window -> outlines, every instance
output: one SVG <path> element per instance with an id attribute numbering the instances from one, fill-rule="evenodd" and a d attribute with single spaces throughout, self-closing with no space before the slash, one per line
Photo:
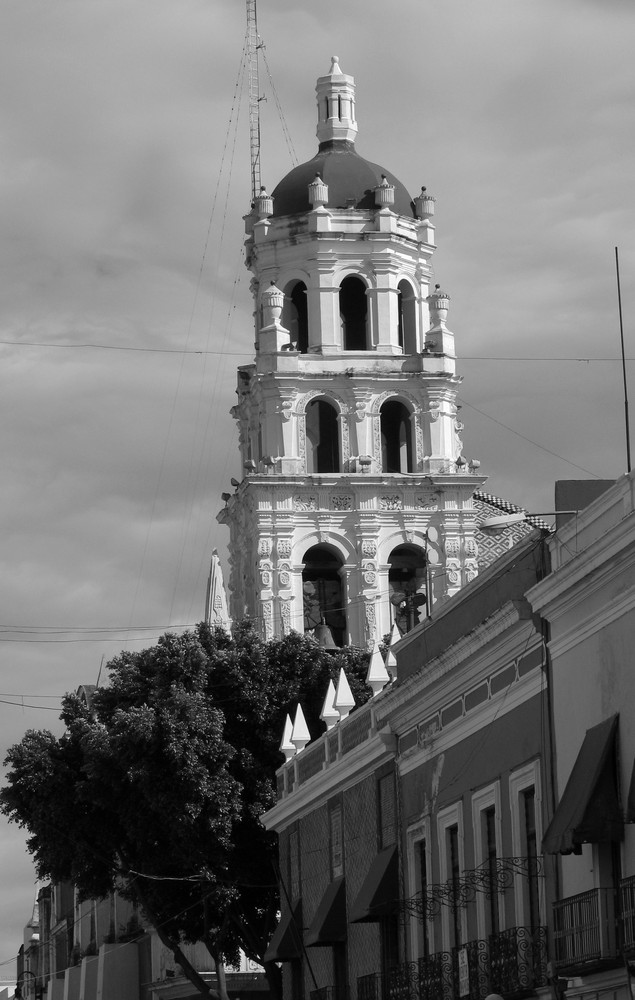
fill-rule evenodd
<path id="1" fill-rule="evenodd" d="M 486 892 L 477 893 L 477 918 L 480 937 L 484 938 L 501 931 L 503 913 L 502 900 L 497 889 L 498 879 L 497 862 L 502 856 L 502 843 L 500 789 L 499 781 L 474 793 L 472 800 L 472 814 L 475 864 L 486 873 Z"/>
<path id="2" fill-rule="evenodd" d="M 339 443 L 339 428 L 338 415 L 335 407 L 324 399 L 317 399 L 310 402 L 306 408 L 305 422 L 306 430 L 306 468 L 307 474 L 328 474 L 340 471 Z"/>
<path id="3" fill-rule="evenodd" d="M 411 416 L 404 404 L 397 400 L 389 400 L 382 405 L 380 413 L 382 460 L 382 471 L 388 473 L 413 473 Z"/>
<path id="4" fill-rule="evenodd" d="M 364 351 L 368 349 L 367 323 L 367 310 L 366 287 L 362 280 L 354 276 L 347 276 L 341 283 L 339 294 L 339 302 L 343 349 L 347 351 Z"/>
<path id="5" fill-rule="evenodd" d="M 414 900 L 415 905 L 411 914 L 409 931 L 410 941 L 410 954 L 412 958 L 428 959 L 434 950 L 433 937 L 434 923 L 427 918 L 426 903 L 428 888 L 434 881 L 432 870 L 430 824 L 427 817 L 407 830 L 408 866 L 408 896 Z"/>
<path id="6" fill-rule="evenodd" d="M 395 776 L 392 772 L 379 779 L 378 783 L 379 827 L 379 850 L 394 845 L 397 841 L 395 787 Z"/>
<path id="7" fill-rule="evenodd" d="M 329 813 L 330 837 L 330 856 L 331 878 L 335 879 L 343 876 L 344 872 L 343 824 L 342 807 L 340 803 L 331 806 Z"/>
<path id="8" fill-rule="evenodd" d="M 291 901 L 297 900 L 300 895 L 300 858 L 299 829 L 297 824 L 292 826 L 289 832 L 288 846 L 289 856 L 289 892 Z"/>
<path id="9" fill-rule="evenodd" d="M 512 847 L 514 856 L 525 859 L 524 867 L 527 874 L 518 872 L 514 878 L 515 904 L 515 917 L 517 926 L 525 926 L 533 930 L 545 923 L 545 905 L 542 889 L 543 879 L 538 875 L 539 857 L 538 850 L 542 840 L 540 768 L 537 760 L 510 774 L 509 787 L 512 828 Z"/>
<path id="10" fill-rule="evenodd" d="M 304 555 L 304 568 L 302 573 L 303 593 L 304 632 L 311 631 L 324 621 L 329 627 L 335 644 L 343 647 L 345 640 L 346 623 L 341 576 L 342 563 L 340 557 L 324 546 L 313 546 Z"/>
<path id="11" fill-rule="evenodd" d="M 447 884 L 450 891 L 451 905 L 443 907 L 442 918 L 443 950 L 449 950 L 454 947 L 460 947 L 467 938 L 467 930 L 465 908 L 459 905 L 460 891 L 460 883 L 464 865 L 463 812 L 461 802 L 438 813 L 437 820 L 441 880 Z"/>

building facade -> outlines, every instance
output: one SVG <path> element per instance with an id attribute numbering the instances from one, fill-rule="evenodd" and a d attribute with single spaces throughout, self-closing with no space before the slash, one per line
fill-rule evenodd
<path id="1" fill-rule="evenodd" d="M 544 536 L 538 530 L 496 562 L 396 645 L 396 681 L 288 762 L 278 772 L 278 802 L 263 821 L 280 835 L 283 915 L 269 952 L 286 967 L 285 996 L 297 1000 L 361 1000 L 484 997 L 493 992 L 515 998 L 548 991 L 550 880 L 540 849 L 550 801 L 550 753 L 543 634 L 523 594 L 544 573 Z"/>
<path id="2" fill-rule="evenodd" d="M 635 644 L 635 475 L 624 476 L 558 531 L 549 542 L 553 571 L 527 593 L 533 607 L 548 623 L 553 727 L 555 736 L 554 775 L 558 793 L 557 808 L 545 836 L 544 849 L 559 861 L 559 884 L 553 913 L 555 970 L 567 986 L 567 996 L 578 998 L 603 995 L 628 995 L 629 969 L 635 954 L 635 789 L 633 774 L 635 755 L 635 674 L 632 667 Z"/>

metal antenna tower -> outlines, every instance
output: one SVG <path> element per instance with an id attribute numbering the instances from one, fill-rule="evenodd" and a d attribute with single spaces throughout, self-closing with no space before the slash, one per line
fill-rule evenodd
<path id="1" fill-rule="evenodd" d="M 256 0 L 246 0 L 247 14 L 247 47 L 249 62 L 249 113 L 252 203 L 261 190 L 260 158 L 260 100 L 258 50 L 263 45 L 258 34 Z"/>

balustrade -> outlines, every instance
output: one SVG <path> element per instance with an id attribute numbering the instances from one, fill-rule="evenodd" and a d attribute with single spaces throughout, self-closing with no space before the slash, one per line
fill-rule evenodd
<path id="1" fill-rule="evenodd" d="M 553 907 L 554 917 L 554 943 L 556 967 L 561 968 L 599 961 L 616 957 L 615 910 L 615 895 L 613 889 L 603 888 L 596 888 L 556 902 Z"/>
<path id="2" fill-rule="evenodd" d="M 474 939 L 460 949 L 456 948 L 449 952 L 439 952 L 417 962 L 405 963 L 391 970 L 388 979 L 388 987 L 384 1000 L 454 1000 L 461 995 L 462 990 L 467 990 L 471 1000 L 481 1000 L 491 993 L 502 993 L 506 998 L 519 997 L 547 984 L 546 929 L 542 927 L 533 930 L 526 927 L 515 927 L 491 936 L 487 939 Z M 358 981 L 358 1000 L 377 1000 L 382 997 L 381 989 L 375 994 L 360 994 Z M 459 951 L 466 955 L 463 976 L 459 975 Z"/>

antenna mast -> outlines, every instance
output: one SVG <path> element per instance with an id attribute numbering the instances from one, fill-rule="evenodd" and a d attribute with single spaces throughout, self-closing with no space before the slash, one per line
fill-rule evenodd
<path id="1" fill-rule="evenodd" d="M 258 56 L 258 50 L 262 44 L 258 34 L 256 0 L 246 0 L 247 14 L 247 46 L 249 61 L 249 117 L 250 139 L 251 175 L 251 194 L 253 202 L 260 191 L 261 185 L 260 162 L 260 99 Z"/>

